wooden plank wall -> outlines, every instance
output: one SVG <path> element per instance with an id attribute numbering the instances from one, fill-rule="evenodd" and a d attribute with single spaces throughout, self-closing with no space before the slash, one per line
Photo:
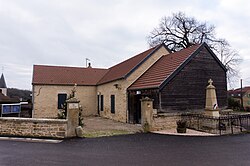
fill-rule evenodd
<path id="1" fill-rule="evenodd" d="M 169 82 L 163 89 L 160 93 L 161 93 L 161 107 L 163 112 L 183 111 L 199 109 L 204 109 L 205 105 L 205 96 L 207 83 L 210 78 L 214 81 L 213 85 L 216 87 L 217 97 L 219 107 L 225 107 L 227 104 L 227 87 L 226 74 L 222 67 L 218 63 L 211 55 L 206 48 L 203 48 L 176 76 L 176 77 Z"/>

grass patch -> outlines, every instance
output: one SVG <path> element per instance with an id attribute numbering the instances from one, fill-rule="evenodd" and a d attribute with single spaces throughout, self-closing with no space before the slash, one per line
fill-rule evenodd
<path id="1" fill-rule="evenodd" d="M 103 131 L 95 131 L 87 132 L 83 134 L 83 137 L 88 138 L 95 138 L 100 137 L 111 136 L 120 135 L 133 134 L 133 133 L 128 131 L 122 130 L 107 130 Z"/>

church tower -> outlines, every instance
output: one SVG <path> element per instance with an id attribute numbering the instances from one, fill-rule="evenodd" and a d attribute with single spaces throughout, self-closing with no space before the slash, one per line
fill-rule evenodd
<path id="1" fill-rule="evenodd" d="M 5 80 L 3 73 L 2 74 L 0 80 L 0 88 L 2 91 L 2 92 L 6 97 L 7 95 L 7 88 Z"/>

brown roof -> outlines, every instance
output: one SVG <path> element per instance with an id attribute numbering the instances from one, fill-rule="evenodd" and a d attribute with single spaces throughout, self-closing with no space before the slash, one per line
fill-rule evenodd
<path id="1" fill-rule="evenodd" d="M 139 66 L 157 50 L 162 46 L 163 46 L 167 49 L 164 44 L 160 44 L 141 53 L 137 55 L 133 56 L 133 57 L 118 64 L 110 68 L 106 75 L 97 83 L 100 84 L 101 84 L 113 81 L 118 79 L 125 78 Z"/>
<path id="2" fill-rule="evenodd" d="M 106 69 L 91 68 L 73 67 L 53 66 L 38 65 L 34 65 L 33 72 L 33 77 L 32 84 L 54 85 L 74 85 L 75 83 L 78 85 L 96 85 L 99 80 L 106 74 L 108 70 Z"/>
<path id="3" fill-rule="evenodd" d="M 239 89 L 233 89 L 228 91 L 229 96 L 230 95 L 232 94 L 236 95 L 240 93 L 241 93 L 241 88 L 237 88 Z M 244 94 L 249 91 L 250 91 L 250 87 L 248 86 L 242 88 L 242 93 Z"/>
<path id="4" fill-rule="evenodd" d="M 10 97 L 3 95 L 5 94 L 0 93 L 0 104 L 16 103 L 19 103 L 20 102 L 19 99 L 14 98 L 10 98 Z"/>
<path id="5" fill-rule="evenodd" d="M 201 45 L 194 45 L 190 47 L 177 52 L 165 55 L 162 57 L 153 65 L 137 80 L 129 87 L 129 90 L 143 89 L 152 88 L 159 88 L 162 83 L 170 76 L 197 50 L 200 46 Z"/>

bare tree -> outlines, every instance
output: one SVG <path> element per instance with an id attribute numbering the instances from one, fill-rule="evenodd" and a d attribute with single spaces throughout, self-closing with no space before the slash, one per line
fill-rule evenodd
<path id="1" fill-rule="evenodd" d="M 228 78 L 232 78 L 238 76 L 239 71 L 238 66 L 241 61 L 241 58 L 238 53 L 234 50 L 232 50 L 229 44 L 225 39 L 217 38 L 215 34 L 215 27 L 204 22 L 198 22 L 195 18 L 191 17 L 187 17 L 183 12 L 174 13 L 171 17 L 163 17 L 160 22 L 159 26 L 152 31 L 148 37 L 148 44 L 152 47 L 161 43 L 165 43 L 168 48 L 173 52 L 175 52 L 188 47 L 195 44 L 200 44 L 205 41 L 208 45 L 215 53 L 228 70 Z"/>

